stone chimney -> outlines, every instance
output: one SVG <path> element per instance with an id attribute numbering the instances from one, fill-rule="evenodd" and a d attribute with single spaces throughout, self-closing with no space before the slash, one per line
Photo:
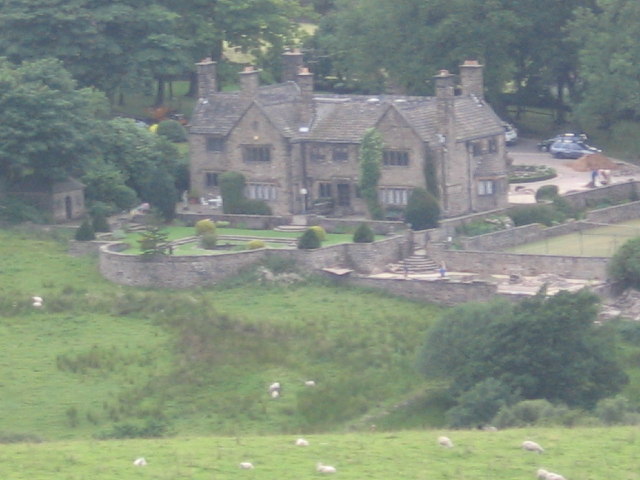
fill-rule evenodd
<path id="1" fill-rule="evenodd" d="M 198 92 L 198 98 L 205 99 L 212 97 L 217 90 L 217 81 L 216 62 L 212 61 L 211 58 L 206 58 L 196 64 Z"/>
<path id="2" fill-rule="evenodd" d="M 440 70 L 436 76 L 434 76 L 435 84 L 435 91 L 437 99 L 443 99 L 452 98 L 454 95 L 454 83 L 455 75 L 450 74 L 448 70 Z"/>
<path id="3" fill-rule="evenodd" d="M 241 92 L 242 97 L 253 98 L 258 90 L 259 84 L 259 76 L 260 70 L 255 69 L 253 66 L 246 66 L 243 71 L 239 73 L 240 78 Z"/>
<path id="4" fill-rule="evenodd" d="M 284 52 L 282 56 L 282 82 L 293 81 L 295 82 L 299 69 L 303 64 L 303 55 L 300 50 L 296 48 L 292 50 Z"/>
<path id="5" fill-rule="evenodd" d="M 484 99 L 483 67 L 483 66 L 479 64 L 477 60 L 466 60 L 460 67 L 460 75 L 462 94 L 465 95 L 474 95 L 480 100 Z"/>
<path id="6" fill-rule="evenodd" d="M 299 113 L 300 119 L 300 126 L 309 127 L 313 119 L 314 111 L 314 103 L 313 99 L 314 85 L 314 76 L 307 67 L 299 67 L 296 77 L 296 82 L 300 88 L 301 94 Z"/>

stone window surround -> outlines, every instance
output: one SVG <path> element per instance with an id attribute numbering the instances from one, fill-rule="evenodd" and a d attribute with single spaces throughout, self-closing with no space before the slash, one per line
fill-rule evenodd
<path id="1" fill-rule="evenodd" d="M 387 149 L 383 151 L 383 165 L 386 167 L 408 167 L 410 163 L 410 150 L 391 149 Z"/>
<path id="2" fill-rule="evenodd" d="M 242 145 L 243 161 L 248 163 L 261 162 L 271 162 L 271 145 L 248 145 L 244 144 L 246 145 Z"/>

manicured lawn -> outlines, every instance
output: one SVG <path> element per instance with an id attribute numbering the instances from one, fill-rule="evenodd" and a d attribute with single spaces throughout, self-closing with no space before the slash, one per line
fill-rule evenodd
<path id="1" fill-rule="evenodd" d="M 640 235 L 640 220 L 633 220 L 614 225 L 599 227 L 580 232 L 564 235 L 526 244 L 511 248 L 505 251 L 513 253 L 560 255 L 595 257 L 611 257 L 620 246 L 630 239 Z"/>
<path id="2" fill-rule="evenodd" d="M 225 237 L 235 237 L 239 236 L 265 240 L 267 248 L 296 248 L 297 239 L 303 234 L 300 232 L 282 232 L 271 230 L 258 230 L 231 228 L 224 227 L 216 229 L 219 237 L 219 244 L 229 243 L 237 245 L 238 249 L 245 249 L 249 239 L 245 240 L 238 240 L 226 239 Z M 182 246 L 178 246 L 173 252 L 177 254 L 191 255 L 214 254 L 228 252 L 228 250 L 219 251 L 202 249 L 198 247 L 197 242 L 193 242 Z M 195 236 L 195 229 L 192 227 L 170 226 L 164 229 L 168 235 L 168 239 L 172 241 Z M 345 243 L 352 243 L 353 239 L 353 234 L 346 234 L 328 233 L 326 239 L 321 245 L 327 246 Z M 141 235 L 140 232 L 132 232 L 127 234 L 123 241 L 129 243 L 132 252 L 140 252 L 138 241 Z M 268 242 L 268 238 L 286 239 L 290 239 L 293 244 L 287 244 L 272 242 Z M 376 236 L 377 240 L 384 237 Z"/>

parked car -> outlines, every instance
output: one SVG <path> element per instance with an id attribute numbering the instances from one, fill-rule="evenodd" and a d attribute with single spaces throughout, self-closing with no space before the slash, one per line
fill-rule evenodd
<path id="1" fill-rule="evenodd" d="M 542 141 L 537 145 L 539 150 L 544 151 L 549 151 L 550 147 L 557 141 L 562 140 L 577 142 L 586 143 L 588 139 L 587 135 L 583 133 L 563 133 Z"/>
<path id="2" fill-rule="evenodd" d="M 518 132 L 516 128 L 512 125 L 506 122 L 503 122 L 503 126 L 505 131 L 505 143 L 508 147 L 516 144 L 518 140 Z"/>
<path id="3" fill-rule="evenodd" d="M 576 159 L 589 154 L 599 153 L 602 150 L 589 146 L 584 143 L 564 139 L 562 140 L 558 140 L 549 147 L 549 152 L 556 158 L 565 158 Z"/>

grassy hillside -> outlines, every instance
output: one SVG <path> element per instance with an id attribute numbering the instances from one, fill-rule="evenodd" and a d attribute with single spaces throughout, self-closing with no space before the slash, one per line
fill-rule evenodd
<path id="1" fill-rule="evenodd" d="M 224 480 L 231 479 L 295 479 L 320 477 L 314 470 L 317 462 L 333 465 L 337 470 L 336 478 L 359 480 L 405 479 L 410 480 L 534 480 L 538 467 L 559 473 L 571 480 L 637 480 L 640 476 L 640 461 L 637 454 L 640 449 L 640 429 L 628 427 L 602 429 L 523 429 L 495 432 L 465 431 L 425 431 L 306 436 L 310 443 L 308 447 L 294 446 L 296 436 L 220 437 L 94 442 L 63 442 L 36 444 L 4 445 L 0 451 L 0 477 L 14 480 L 87 479 L 97 480 L 160 479 Z M 526 439 L 537 441 L 546 449 L 541 455 L 519 449 L 520 444 Z M 456 444 L 451 450 L 436 445 L 436 437 L 444 433 Z M 132 461 L 142 455 L 148 462 L 147 467 L 133 467 Z M 241 470 L 238 465 L 244 461 L 252 462 L 255 468 L 251 470 Z"/>
<path id="2" fill-rule="evenodd" d="M 168 434 L 187 435 L 332 431 L 351 424 L 360 429 L 373 416 L 410 397 L 423 403 L 426 384 L 414 371 L 415 353 L 430 322 L 440 313 L 438 308 L 370 292 L 344 289 L 314 281 L 299 285 L 262 284 L 249 275 L 235 286 L 177 292 L 126 288 L 111 284 L 100 278 L 94 258 L 71 258 L 65 252 L 65 243 L 37 237 L 35 232 L 0 231 L 0 360 L 3 390 L 0 399 L 0 431 L 9 436 L 30 435 L 51 439 Z M 413 424 L 434 424 L 442 412 L 443 402 L 434 401 L 429 409 L 421 409 Z M 266 387 L 276 379 L 283 384 L 283 396 L 275 402 L 268 397 Z M 45 298 L 43 309 L 31 307 L 32 294 Z M 303 386 L 309 378 L 319 383 L 315 389 Z"/>

